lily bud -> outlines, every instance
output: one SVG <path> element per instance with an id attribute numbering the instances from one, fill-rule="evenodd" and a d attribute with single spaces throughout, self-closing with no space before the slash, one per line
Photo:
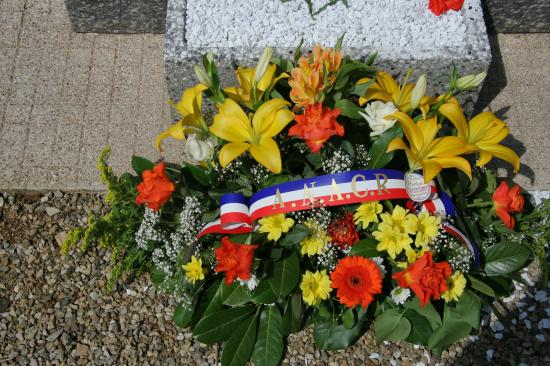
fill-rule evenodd
<path id="1" fill-rule="evenodd" d="M 412 92 L 410 100 L 410 110 L 415 110 L 418 106 L 423 96 L 425 95 L 427 86 L 427 76 L 423 73 L 418 79 L 412 91 Z"/>
<path id="2" fill-rule="evenodd" d="M 480 72 L 482 73 L 467 75 L 462 77 L 457 80 L 456 85 L 457 89 L 462 90 L 467 90 L 475 88 L 481 84 L 481 83 L 485 78 L 487 74 L 486 72 Z"/>
<path id="3" fill-rule="evenodd" d="M 216 144 L 216 139 L 210 138 L 205 141 L 198 138 L 196 134 L 192 134 L 187 137 L 184 148 L 184 157 L 186 161 L 192 164 L 196 165 L 202 162 L 211 158 L 214 152 L 214 148 Z"/>
<path id="4" fill-rule="evenodd" d="M 210 88 L 212 87 L 213 83 L 211 78 L 208 74 L 203 68 L 198 65 L 194 65 L 194 70 L 197 77 L 200 83 Z"/>
<path id="5" fill-rule="evenodd" d="M 258 62 L 258 64 L 255 70 L 255 82 L 258 83 L 263 76 L 266 71 L 271 59 L 273 53 L 273 49 L 269 47 L 266 47 L 263 52 Z"/>
<path id="6" fill-rule="evenodd" d="M 206 54 L 206 58 L 211 64 L 214 60 L 214 55 L 212 51 L 210 51 Z"/>

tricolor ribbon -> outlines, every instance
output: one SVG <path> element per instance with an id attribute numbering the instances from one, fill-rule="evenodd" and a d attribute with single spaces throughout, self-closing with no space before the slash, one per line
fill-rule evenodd
<path id="1" fill-rule="evenodd" d="M 248 199 L 239 193 L 230 193 L 222 196 L 220 202 L 220 218 L 207 224 L 200 232 L 198 238 L 211 233 L 236 234 L 248 233 L 254 231 L 254 223 L 260 218 L 277 214 L 308 210 L 314 207 L 323 206 L 327 207 L 360 203 L 364 202 L 397 199 L 410 199 L 407 191 L 403 172 L 389 169 L 380 169 L 376 170 L 359 170 L 320 176 L 274 185 L 263 189 L 254 194 Z M 417 205 L 417 210 L 426 211 L 443 216 L 455 216 L 455 208 L 450 198 L 443 192 L 438 192 L 433 180 L 430 184 L 431 194 L 429 199 Z M 465 237 L 456 227 L 446 224 L 453 228 L 446 231 L 463 241 Z M 468 240 L 470 250 L 475 257 L 476 246 Z"/>

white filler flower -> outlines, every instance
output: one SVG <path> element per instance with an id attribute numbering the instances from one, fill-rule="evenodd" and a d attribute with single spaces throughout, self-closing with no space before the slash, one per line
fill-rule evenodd
<path id="1" fill-rule="evenodd" d="M 391 292 L 391 297 L 394 302 L 399 305 L 403 304 L 409 298 L 411 293 L 409 289 L 407 288 L 395 287 Z"/>
<path id="2" fill-rule="evenodd" d="M 375 101 L 368 104 L 365 109 L 365 113 L 359 112 L 368 123 L 372 131 L 369 136 L 377 136 L 381 134 L 391 127 L 393 127 L 397 120 L 395 119 L 384 119 L 385 116 L 391 115 L 397 111 L 397 109 L 393 103 L 389 102 L 385 103 L 380 101 Z"/>

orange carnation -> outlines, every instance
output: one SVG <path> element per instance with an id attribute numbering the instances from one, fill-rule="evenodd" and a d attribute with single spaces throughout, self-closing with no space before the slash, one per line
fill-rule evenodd
<path id="1" fill-rule="evenodd" d="M 430 300 L 430 298 L 439 299 L 440 295 L 447 290 L 447 284 L 446 280 L 451 274 L 451 268 L 448 262 L 433 262 L 432 253 L 427 251 L 416 261 L 404 271 L 395 273 L 392 278 L 397 281 L 398 285 L 403 288 L 410 288 L 416 295 L 419 299 L 422 307 L 426 305 Z"/>
<path id="2" fill-rule="evenodd" d="M 349 256 L 340 260 L 331 274 L 331 287 L 338 289 L 337 293 L 340 303 L 344 304 L 351 309 L 359 304 L 363 307 L 367 307 L 374 299 L 374 295 L 382 293 L 382 274 L 376 263 L 369 259 L 359 256 Z"/>
<path id="3" fill-rule="evenodd" d="M 337 118 L 340 113 L 340 109 L 331 109 L 320 104 L 307 106 L 303 115 L 296 115 L 295 119 L 297 123 L 290 128 L 288 135 L 302 138 L 314 153 L 318 152 L 329 138 L 334 135 L 344 136 L 344 127 L 337 122 Z"/>
<path id="4" fill-rule="evenodd" d="M 250 269 L 252 265 L 254 257 L 253 252 L 259 245 L 247 245 L 234 243 L 230 241 L 228 237 L 223 237 L 221 243 L 221 247 L 217 248 L 214 250 L 217 262 L 216 273 L 225 272 L 225 283 L 229 286 L 237 277 L 245 282 L 251 278 Z"/>
<path id="5" fill-rule="evenodd" d="M 168 201 L 175 190 L 175 185 L 167 176 L 165 172 L 165 165 L 163 161 L 154 166 L 152 170 L 145 170 L 142 174 L 142 182 L 138 184 L 137 189 L 138 194 L 134 202 L 139 205 L 145 204 L 154 211 L 158 211 L 162 205 Z"/>
<path id="6" fill-rule="evenodd" d="M 509 213 L 518 212 L 522 212 L 524 204 L 524 198 L 521 194 L 521 188 L 518 184 L 511 188 L 509 186 L 504 180 L 501 183 L 493 193 L 492 198 L 496 214 L 509 229 L 513 229 L 515 225 L 515 221 L 513 216 Z"/>
<path id="7" fill-rule="evenodd" d="M 299 67 L 292 69 L 289 84 L 291 87 L 290 97 L 299 108 L 317 103 L 320 99 L 322 90 L 327 86 L 323 82 L 324 77 L 323 72 L 327 71 L 327 79 L 329 84 L 333 83 L 341 64 L 341 54 L 330 47 L 325 49 L 317 44 L 311 54 L 307 57 L 301 57 L 299 61 Z"/>

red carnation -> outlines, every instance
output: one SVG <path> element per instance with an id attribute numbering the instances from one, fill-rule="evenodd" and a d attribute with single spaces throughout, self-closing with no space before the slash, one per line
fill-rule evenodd
<path id="1" fill-rule="evenodd" d="M 250 270 L 254 257 L 254 251 L 259 245 L 247 245 L 234 243 L 230 241 L 228 237 L 223 237 L 221 243 L 221 247 L 217 248 L 214 250 L 217 262 L 218 262 L 215 272 L 225 272 L 225 283 L 229 286 L 237 277 L 245 282 L 251 278 Z"/>
<path id="2" fill-rule="evenodd" d="M 313 153 L 319 152 L 325 142 L 333 135 L 344 136 L 344 127 L 337 122 L 337 118 L 341 112 L 339 109 L 332 109 L 325 107 L 320 103 L 307 106 L 303 115 L 296 115 L 295 119 L 297 123 L 289 129 L 288 136 L 297 136 L 304 140 Z"/>
<path id="3" fill-rule="evenodd" d="M 521 194 L 521 188 L 518 184 L 511 188 L 509 186 L 504 180 L 501 183 L 494 192 L 492 198 L 496 214 L 509 229 L 513 229 L 515 225 L 515 221 L 513 216 L 509 213 L 518 212 L 522 212 L 524 204 L 524 198 Z"/>
<path id="4" fill-rule="evenodd" d="M 163 161 L 154 166 L 152 170 L 145 170 L 142 174 L 142 182 L 138 184 L 137 189 L 138 194 L 134 202 L 139 205 L 145 204 L 154 211 L 158 211 L 162 205 L 168 201 L 175 190 L 175 186 L 173 182 L 171 182 L 165 172 L 165 165 Z"/>
<path id="5" fill-rule="evenodd" d="M 428 251 L 424 253 L 421 257 L 404 271 L 395 273 L 392 278 L 397 281 L 398 285 L 403 288 L 410 288 L 416 295 L 419 298 L 422 308 L 429 302 L 431 298 L 435 299 L 439 299 L 440 295 L 447 290 L 447 284 L 446 279 L 450 276 L 452 271 L 450 266 L 447 261 L 435 263 L 432 258 L 432 253 Z"/>
<path id="6" fill-rule="evenodd" d="M 463 6 L 464 0 L 430 0 L 429 4 L 429 8 L 437 17 L 449 10 L 453 10 L 457 11 L 461 10 L 462 6 Z"/>
<path id="7" fill-rule="evenodd" d="M 344 217 L 332 221 L 328 227 L 328 235 L 332 238 L 332 242 L 342 248 L 349 246 L 351 246 L 359 241 L 359 235 L 356 229 L 354 222 L 353 214 L 347 212 Z"/>

